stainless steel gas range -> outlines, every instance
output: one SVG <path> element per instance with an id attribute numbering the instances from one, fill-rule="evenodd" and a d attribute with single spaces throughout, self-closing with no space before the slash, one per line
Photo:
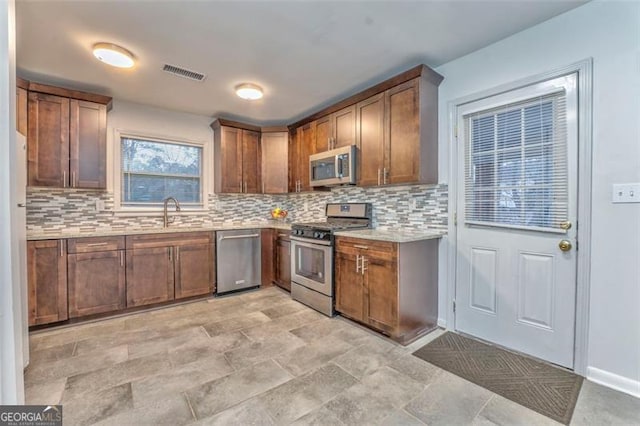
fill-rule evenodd
<path id="1" fill-rule="evenodd" d="M 328 203 L 325 209 L 326 221 L 322 222 L 302 223 L 292 223 L 291 239 L 292 259 L 291 266 L 291 294 L 293 299 L 305 304 L 328 316 L 334 316 L 334 232 L 341 230 L 370 228 L 372 221 L 372 207 L 370 203 Z"/>

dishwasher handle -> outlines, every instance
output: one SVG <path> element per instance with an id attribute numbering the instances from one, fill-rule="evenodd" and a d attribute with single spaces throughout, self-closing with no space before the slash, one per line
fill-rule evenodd
<path id="1" fill-rule="evenodd" d="M 249 234 L 245 235 L 225 236 L 219 238 L 220 241 L 224 240 L 235 239 L 239 239 L 256 238 L 260 237 L 260 234 Z"/>

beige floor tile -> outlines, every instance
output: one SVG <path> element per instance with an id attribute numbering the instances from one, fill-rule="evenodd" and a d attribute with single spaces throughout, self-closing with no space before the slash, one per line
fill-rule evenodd
<path id="1" fill-rule="evenodd" d="M 257 397 L 277 424 L 287 424 L 314 410 L 343 391 L 356 384 L 358 380 L 334 364 L 328 364 L 318 369 L 289 381 Z"/>
<path id="2" fill-rule="evenodd" d="M 254 426 L 270 426 L 275 424 L 260 402 L 255 397 L 249 400 L 223 411 L 216 415 L 199 420 L 193 425 L 204 426 L 227 426 L 231 425 Z"/>
<path id="3" fill-rule="evenodd" d="M 88 394 L 104 389 L 130 382 L 149 376 L 161 373 L 171 367 L 166 354 L 156 354 L 149 356 L 133 359 L 98 370 L 69 377 L 66 384 L 62 399 L 63 404 L 76 399 L 82 399 Z"/>
<path id="4" fill-rule="evenodd" d="M 63 421 L 65 426 L 83 425 L 81 426 L 90 425 L 102 421 L 121 412 L 131 410 L 133 406 L 131 387 L 129 383 L 99 391 L 91 395 L 86 395 L 82 398 L 63 404 Z"/>
<path id="5" fill-rule="evenodd" d="M 244 345 L 225 353 L 225 356 L 234 369 L 238 370 L 249 366 L 275 357 L 283 353 L 288 352 L 305 345 L 304 342 L 288 332 L 282 332 L 272 336 L 270 338 Z"/>
<path id="6" fill-rule="evenodd" d="M 158 425 L 167 426 L 174 426 L 190 424 L 195 420 L 184 394 L 176 394 L 171 397 L 155 401 L 143 407 L 122 411 L 114 415 L 96 423 L 96 426 L 154 426 Z"/>
<path id="7" fill-rule="evenodd" d="M 291 330 L 291 333 L 308 343 L 322 338 L 344 327 L 344 323 L 327 317 L 324 317 L 319 320 L 311 323 L 299 326 Z"/>
<path id="8" fill-rule="evenodd" d="M 508 426 L 560 426 L 561 424 L 549 418 L 516 403 L 505 398 L 499 395 L 494 395 L 487 404 L 473 421 L 473 426 L 489 426 L 493 425 Z"/>
<path id="9" fill-rule="evenodd" d="M 204 325 L 204 328 L 211 337 L 226 333 L 252 327 L 271 321 L 271 319 L 261 312 L 253 312 L 248 314 L 239 316 L 216 322 L 209 323 Z"/>
<path id="10" fill-rule="evenodd" d="M 60 402 L 65 386 L 66 378 L 63 378 L 35 384 L 26 384 L 25 389 L 25 398 L 26 404 L 33 405 L 56 405 Z"/>
<path id="11" fill-rule="evenodd" d="M 379 423 L 380 426 L 423 426 L 424 424 L 419 420 L 403 410 L 396 410 L 392 412 Z"/>
<path id="12" fill-rule="evenodd" d="M 426 385 L 431 383 L 439 377 L 443 370 L 410 354 L 407 354 L 398 358 L 389 364 L 389 367 L 400 372 L 421 383 Z"/>
<path id="13" fill-rule="evenodd" d="M 268 339 L 274 334 L 294 329 L 306 324 L 321 320 L 324 316 L 318 312 L 305 308 L 304 310 L 278 317 L 267 323 L 263 323 L 253 327 L 243 329 L 242 332 L 252 340 L 257 341 Z"/>
<path id="14" fill-rule="evenodd" d="M 42 348 L 42 349 L 34 351 L 30 351 L 29 358 L 30 363 L 38 364 L 43 363 L 47 363 L 71 357 L 75 353 L 77 342 L 72 342 L 62 345 Z"/>
<path id="15" fill-rule="evenodd" d="M 299 426 L 341 426 L 345 425 L 337 416 L 334 412 L 330 411 L 326 406 L 323 406 L 311 412 L 292 423 L 292 425 Z"/>
<path id="16" fill-rule="evenodd" d="M 229 375 L 193 388 L 186 392 L 188 398 L 197 418 L 199 419 L 212 416 L 235 405 L 271 389 L 291 379 L 290 375 L 273 361 L 269 360 L 252 366 Z"/>
<path id="17" fill-rule="evenodd" d="M 583 384 L 572 419 L 571 424 L 576 426 L 589 425 L 640 425 L 640 399 L 624 393 L 613 390 L 586 380 Z"/>
<path id="18" fill-rule="evenodd" d="M 192 344 L 205 343 L 209 341 L 209 337 L 202 327 L 193 327 L 183 330 L 168 330 L 161 333 L 153 339 L 130 343 L 128 346 L 128 353 L 130 359 L 146 356 L 158 353 L 167 353 L 169 349 L 187 344 Z"/>
<path id="19" fill-rule="evenodd" d="M 371 341 L 355 348 L 336 358 L 332 362 L 336 364 L 355 377 L 359 379 L 374 372 L 405 354 L 400 345 L 393 344 L 381 339 L 375 341 Z"/>
<path id="20" fill-rule="evenodd" d="M 317 340 L 286 353 L 278 356 L 275 359 L 281 366 L 294 375 L 298 376 L 317 368 L 330 361 L 353 348 L 353 346 L 340 339 L 329 336 L 321 340 Z"/>
<path id="21" fill-rule="evenodd" d="M 419 395 L 405 407 L 406 411 L 428 425 L 434 425 L 471 424 L 476 416 L 494 394 L 485 389 L 447 372 L 443 372 L 435 382 L 427 386 L 426 390 Z"/>

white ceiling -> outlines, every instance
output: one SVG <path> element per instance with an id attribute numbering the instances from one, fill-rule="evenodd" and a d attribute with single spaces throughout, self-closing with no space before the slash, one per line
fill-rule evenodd
<path id="1" fill-rule="evenodd" d="M 385 2 L 305 1 L 111 1 L 105 0 L 65 1 L 51 0 L 43 1 L 17 0 L 17 54 L 18 74 L 26 78 L 109 95 L 119 99 L 209 116 L 224 116 L 264 125 L 288 123 L 420 63 L 436 67 L 580 5 L 585 0 L 485 1 L 478 0 L 390 1 Z M 101 41 L 116 43 L 130 50 L 137 57 L 137 66 L 131 70 L 116 69 L 94 60 L 90 46 Z M 243 101 L 234 95 L 233 86 L 245 81 L 257 83 L 265 89 L 265 98 L 256 102 Z M 164 73 L 161 69 L 165 62 L 207 74 L 205 82 L 195 82 Z"/>

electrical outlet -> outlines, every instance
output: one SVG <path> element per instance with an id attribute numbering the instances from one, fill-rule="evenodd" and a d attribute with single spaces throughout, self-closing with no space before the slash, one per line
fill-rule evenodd
<path id="1" fill-rule="evenodd" d="M 640 203 L 640 183 L 626 183 L 622 184 L 613 184 L 612 199 L 612 203 Z"/>
<path id="2" fill-rule="evenodd" d="M 97 212 L 103 211 L 105 208 L 105 204 L 104 200 L 96 200 L 96 205 L 95 207 Z"/>

